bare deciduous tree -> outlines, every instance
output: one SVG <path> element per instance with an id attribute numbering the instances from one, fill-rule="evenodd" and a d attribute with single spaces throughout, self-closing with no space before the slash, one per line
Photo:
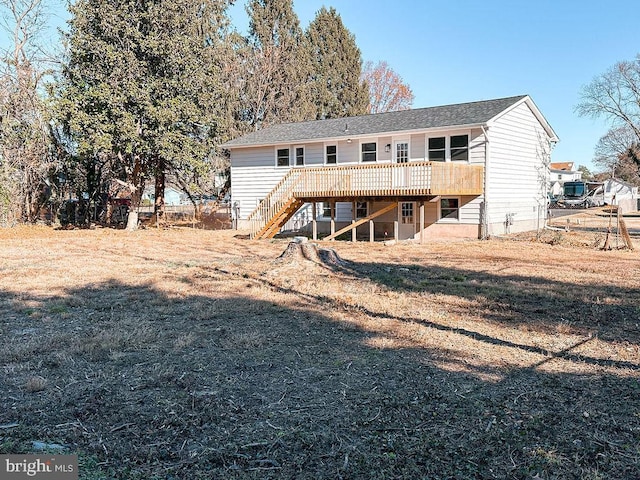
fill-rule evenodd
<path id="1" fill-rule="evenodd" d="M 611 128 L 598 142 L 595 148 L 594 162 L 599 165 L 608 169 L 614 168 L 620 158 L 628 153 L 629 149 L 636 141 L 633 131 L 626 126 Z"/>
<path id="2" fill-rule="evenodd" d="M 401 77 L 384 61 L 379 62 L 375 65 L 370 61 L 365 64 L 362 75 L 363 80 L 368 84 L 370 101 L 369 108 L 369 113 L 379 113 L 392 111 L 407 110 L 411 108 L 414 98 L 413 92 L 409 86 L 403 82 Z"/>
<path id="3" fill-rule="evenodd" d="M 583 87 L 581 94 L 582 100 L 575 110 L 581 115 L 595 118 L 604 117 L 611 122 L 612 128 L 606 135 L 601 138 L 596 148 L 596 162 L 605 166 L 610 166 L 624 156 L 640 165 L 640 53 L 634 60 L 619 62 L 603 74 L 599 75 L 589 84 Z"/>
<path id="4" fill-rule="evenodd" d="M 38 43 L 39 36 L 44 27 L 46 17 L 42 0 L 0 0 L 0 11 L 2 15 L 2 27 L 9 35 L 9 46 L 0 55 L 0 211 L 5 223 L 20 220 L 32 221 L 36 218 L 41 201 L 41 194 L 51 163 L 49 153 L 50 131 L 44 114 L 45 110 L 42 95 L 42 82 L 47 73 Z"/>

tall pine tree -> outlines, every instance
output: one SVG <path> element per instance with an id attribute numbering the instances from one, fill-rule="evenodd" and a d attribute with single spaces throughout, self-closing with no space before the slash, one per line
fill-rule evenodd
<path id="1" fill-rule="evenodd" d="M 340 16 L 334 8 L 327 9 L 323 6 L 317 13 L 315 18 L 308 27 L 307 36 L 310 46 L 313 77 L 312 86 L 313 98 L 316 110 L 316 119 L 322 119 L 358 115 L 367 113 L 369 100 L 367 86 L 365 82 L 361 80 L 362 60 L 360 51 L 356 44 L 355 38 L 344 25 Z"/>
<path id="2" fill-rule="evenodd" d="M 242 108 L 239 119 L 245 124 L 245 130 L 256 130 L 275 123 L 290 122 L 313 119 L 315 115 L 309 84 L 311 73 L 309 51 L 305 36 L 299 25 L 299 20 L 293 9 L 292 0 L 251 0 L 247 7 L 250 20 L 249 35 L 243 53 L 242 64 L 244 68 L 241 76 L 242 82 Z"/>

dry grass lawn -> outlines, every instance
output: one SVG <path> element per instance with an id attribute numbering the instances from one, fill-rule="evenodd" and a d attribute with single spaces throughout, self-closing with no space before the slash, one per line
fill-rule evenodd
<path id="1" fill-rule="evenodd" d="M 56 231 L 44 226 L 0 230 L 0 453 L 31 453 L 35 441 L 66 446 L 66 453 L 79 453 L 83 479 L 341 478 L 472 479 L 640 479 L 640 255 L 637 251 L 598 251 L 576 233 L 549 232 L 544 243 L 525 238 L 416 245 L 325 243 L 339 255 L 317 263 L 297 256 L 278 259 L 288 240 L 254 242 L 233 236 L 235 232 L 182 229 L 149 229 L 131 233 L 109 229 Z"/>

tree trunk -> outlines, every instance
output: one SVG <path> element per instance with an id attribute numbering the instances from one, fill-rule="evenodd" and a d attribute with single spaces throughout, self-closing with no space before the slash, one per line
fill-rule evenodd
<path id="1" fill-rule="evenodd" d="M 164 160 L 160 159 L 158 165 L 155 177 L 155 190 L 154 213 L 154 217 L 156 226 L 163 224 L 165 220 L 165 164 Z"/>
<path id="2" fill-rule="evenodd" d="M 137 208 L 135 209 L 131 208 L 128 213 L 126 230 L 129 231 L 133 231 L 137 230 L 138 226 L 138 217 L 139 219 Z"/>
<path id="3" fill-rule="evenodd" d="M 126 230 L 129 231 L 133 231 L 137 230 L 139 217 L 138 212 L 144 187 L 142 173 L 143 175 L 143 170 L 142 159 L 137 155 L 134 160 L 134 167 L 129 177 L 129 183 L 132 189 L 131 196 L 131 203 L 128 214 Z"/>

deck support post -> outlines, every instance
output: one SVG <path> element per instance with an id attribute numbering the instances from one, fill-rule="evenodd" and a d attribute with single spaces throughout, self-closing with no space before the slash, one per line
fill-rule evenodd
<path id="1" fill-rule="evenodd" d="M 369 222 L 369 240 L 370 242 L 374 242 L 374 225 L 373 220 L 372 218 Z M 373 205 L 373 202 L 369 201 L 367 201 L 367 216 L 371 213 Z"/>
<path id="2" fill-rule="evenodd" d="M 357 205 L 356 201 L 352 201 L 352 219 L 351 224 L 355 224 L 357 217 Z M 351 228 L 352 238 L 352 242 L 356 242 L 357 241 L 356 234 L 356 227 Z"/>
<path id="3" fill-rule="evenodd" d="M 399 239 L 399 225 L 398 220 L 395 220 L 394 223 L 394 239 L 397 243 Z"/>
<path id="4" fill-rule="evenodd" d="M 426 238 L 425 240 L 426 235 L 424 230 L 425 228 L 425 208 L 424 201 L 420 201 L 419 208 L 419 212 L 420 234 L 420 243 L 424 245 Z"/>
<path id="5" fill-rule="evenodd" d="M 331 217 L 330 224 L 330 235 L 334 236 L 335 232 L 335 223 L 336 205 L 335 201 L 330 201 L 330 212 Z M 330 240 L 334 240 L 333 238 Z"/>
<path id="6" fill-rule="evenodd" d="M 397 208 L 396 204 L 390 204 L 373 213 L 370 214 L 363 218 L 357 220 L 353 220 L 352 223 L 339 230 L 330 236 L 324 238 L 326 241 L 331 240 L 336 237 L 346 233 L 350 230 L 354 230 L 359 226 L 367 223 L 377 217 Z"/>
<path id="7" fill-rule="evenodd" d="M 317 205 L 314 201 L 312 204 L 312 239 L 317 242 Z"/>

